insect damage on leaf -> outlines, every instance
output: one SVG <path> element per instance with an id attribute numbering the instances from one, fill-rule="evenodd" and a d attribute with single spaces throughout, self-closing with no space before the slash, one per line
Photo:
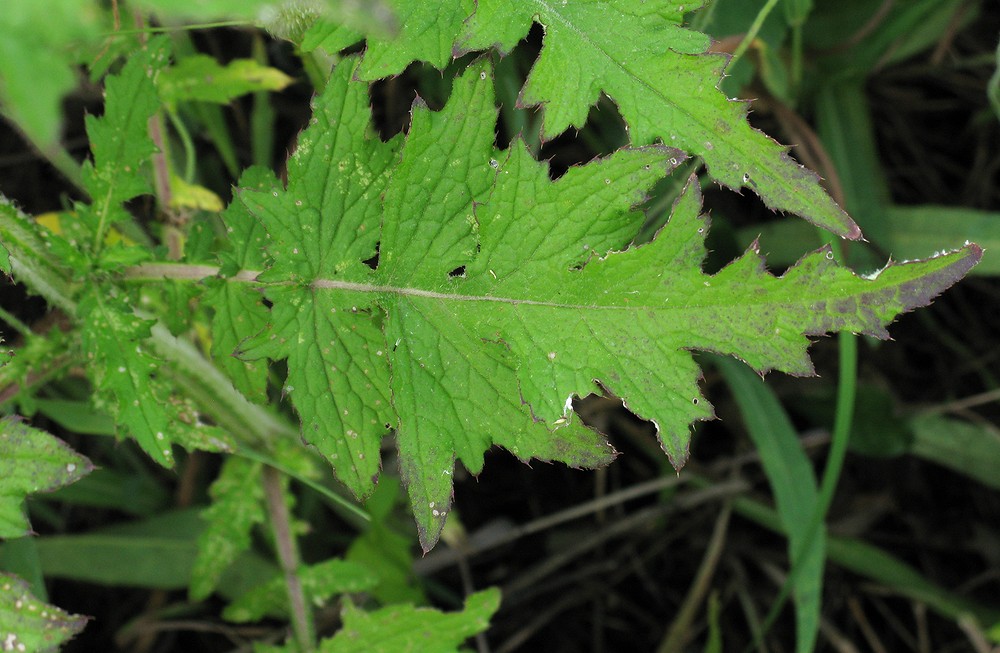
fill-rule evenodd
<path id="1" fill-rule="evenodd" d="M 300 137 L 285 191 L 242 191 L 239 198 L 269 233 L 266 249 L 273 263 L 258 279 L 272 305 L 269 329 L 246 342 L 244 355 L 288 359 L 287 394 L 301 417 L 303 437 L 326 456 L 340 477 L 358 496 L 371 492 L 379 468 L 379 443 L 387 428 L 395 428 L 402 470 L 425 551 L 436 543 L 452 500 L 452 472 L 457 458 L 474 474 L 482 469 L 484 451 L 497 444 L 525 461 L 536 457 L 586 468 L 605 464 L 616 455 L 603 437 L 574 420 L 569 399 L 591 393 L 598 384 L 623 399 L 634 413 L 657 423 L 661 445 L 676 467 L 687 459 L 690 423 L 714 416 L 698 387 L 701 372 L 689 352 L 701 349 L 736 356 L 760 371 L 776 369 L 796 374 L 812 373 L 807 336 L 841 329 L 884 336 L 884 324 L 947 288 L 977 262 L 981 252 L 973 246 L 928 261 L 889 266 L 876 279 L 864 280 L 834 263 L 824 249 L 809 255 L 778 279 L 769 274 L 754 247 L 714 276 L 701 271 L 708 220 L 700 214 L 700 190 L 693 178 L 675 205 L 669 222 L 650 244 L 628 246 L 644 218 L 634 207 L 647 189 L 685 157 L 680 151 L 659 146 L 631 149 L 571 170 L 555 182 L 518 141 L 504 152 L 493 148 L 495 113 L 489 65 L 476 62 L 455 84 L 451 99 L 441 113 L 416 105 L 408 137 L 382 144 L 370 131 L 365 85 L 352 81 L 350 59 L 341 64 L 316 104 L 313 123 Z M 365 264 L 378 250 L 375 270 Z"/>

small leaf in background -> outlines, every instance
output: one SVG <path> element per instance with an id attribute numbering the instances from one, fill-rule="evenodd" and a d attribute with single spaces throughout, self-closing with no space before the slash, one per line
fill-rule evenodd
<path id="1" fill-rule="evenodd" d="M 62 99 L 77 83 L 78 52 L 83 46 L 96 44 L 110 23 L 101 4 L 92 0 L 50 0 L 46 2 L 7 2 L 0 14 L 0 94 L 0 112 L 21 128 L 29 139 L 41 150 L 48 151 L 57 146 L 62 118 Z M 73 17 L 70 21 L 53 17 Z"/>
<path id="2" fill-rule="evenodd" d="M 260 463 L 233 456 L 225 461 L 217 479 L 213 483 L 209 491 L 213 503 L 201 514 L 208 525 L 198 538 L 198 556 L 194 564 L 189 596 L 194 600 L 206 599 L 215 588 L 223 574 L 239 555 L 250 548 L 252 527 L 265 521 L 263 502 L 264 498 Z"/>
<path id="3" fill-rule="evenodd" d="M 926 415 L 913 418 L 908 424 L 913 433 L 912 453 L 970 477 L 989 487 L 1000 490 L 1000 431 L 988 424 L 980 425 L 940 415 Z"/>
<path id="4" fill-rule="evenodd" d="M 36 599 L 29 591 L 27 583 L 11 575 L 0 572 L 0 650 L 9 651 L 28 651 L 33 652 L 54 651 L 82 630 L 88 621 L 87 617 L 70 614 L 54 606 L 46 604 Z"/>
<path id="5" fill-rule="evenodd" d="M 380 582 L 368 592 L 383 604 L 400 603 L 425 603 L 426 599 L 413 570 L 413 546 L 415 542 L 412 527 L 402 530 L 393 518 L 398 505 L 405 502 L 399 478 L 383 474 L 373 494 L 364 504 L 371 517 L 371 521 L 364 530 L 351 544 L 346 554 L 346 560 L 365 566 L 378 576 Z"/>
<path id="6" fill-rule="evenodd" d="M 81 534 L 35 537 L 41 569 L 46 578 L 61 578 L 111 586 L 141 587 L 170 590 L 184 590 L 188 587 L 198 552 L 196 541 L 205 526 L 196 508 L 159 513 L 155 516 L 91 530 Z M 217 590 L 223 597 L 236 597 L 264 582 L 276 573 L 276 565 L 254 554 L 248 553 L 241 556 L 238 562 L 225 571 Z"/>
<path id="7" fill-rule="evenodd" d="M 0 419 L 0 494 L 0 538 L 17 538 L 29 533 L 30 526 L 22 510 L 22 504 L 26 495 L 37 492 L 52 490 L 72 483 L 91 472 L 94 467 L 88 459 L 72 450 L 64 443 L 50 434 L 31 427 L 13 418 Z"/>
<path id="8" fill-rule="evenodd" d="M 319 100 L 314 126 L 303 133 L 290 165 L 287 191 L 243 192 L 240 197 L 269 233 L 272 267 L 258 277 L 272 303 L 272 326 L 246 347 L 252 355 L 288 359 L 287 390 L 302 419 L 304 437 L 317 445 L 355 494 L 367 494 L 378 469 L 378 445 L 386 425 L 396 425 L 401 468 L 425 551 L 436 543 L 452 501 L 452 472 L 457 458 L 474 474 L 482 470 L 484 450 L 497 443 L 522 459 L 559 460 L 576 467 L 595 467 L 615 456 L 603 437 L 573 421 L 569 400 L 595 391 L 595 380 L 638 415 L 656 422 L 661 444 L 677 468 L 687 460 L 690 423 L 714 415 L 698 387 L 700 372 L 689 350 L 701 350 L 736 356 L 757 370 L 811 375 L 807 336 L 842 330 L 888 338 L 885 326 L 900 313 L 925 304 L 976 265 L 983 251 L 975 246 L 925 261 L 890 265 L 865 280 L 838 266 L 827 248 L 806 256 L 779 278 L 769 275 L 755 246 L 714 276 L 701 271 L 708 220 L 700 215 L 701 191 L 693 178 L 676 203 L 670 220 L 651 243 L 623 250 L 642 224 L 643 214 L 632 210 L 647 188 L 684 158 L 677 150 L 658 147 L 626 150 L 570 171 L 554 183 L 517 140 L 507 152 L 494 152 L 492 128 L 495 113 L 488 65 L 474 64 L 455 84 L 451 100 L 440 113 L 416 105 L 412 125 L 387 187 L 383 183 L 390 146 L 364 139 L 359 129 L 367 124 L 367 94 L 359 92 L 345 60 Z M 334 150 L 352 143 L 382 151 L 363 159 Z"/>
<path id="9" fill-rule="evenodd" d="M 88 116 L 86 120 L 87 133 L 90 139 L 93 162 L 87 161 L 84 165 L 84 183 L 96 203 L 88 209 L 91 219 L 104 222 L 100 235 L 125 212 L 120 203 L 149 191 L 150 185 L 145 176 L 136 173 L 145 166 L 156 149 L 148 133 L 148 121 L 159 108 L 152 72 L 166 65 L 169 55 L 169 41 L 164 37 L 158 37 L 129 59 L 119 73 L 108 77 L 105 83 L 105 107 L 102 117 Z M 98 224 L 92 224 L 96 234 Z"/>
<path id="10" fill-rule="evenodd" d="M 334 558 L 315 565 L 301 567 L 297 572 L 304 594 L 316 606 L 322 606 L 335 594 L 362 592 L 368 590 L 378 582 L 377 577 L 367 568 L 352 562 Z M 286 580 L 282 574 L 268 582 L 251 590 L 229 605 L 223 612 L 223 619 L 239 623 L 257 620 L 267 617 L 287 617 L 289 613 Z"/>
<path id="11" fill-rule="evenodd" d="M 344 626 L 336 635 L 321 642 L 318 651 L 322 653 L 458 653 L 466 639 L 486 630 L 490 620 L 500 604 L 500 592 L 494 588 L 467 596 L 463 612 L 443 613 L 433 609 L 408 606 L 391 606 L 369 613 L 354 607 L 350 602 L 346 603 L 342 615 Z"/>
<path id="12" fill-rule="evenodd" d="M 165 69 L 157 76 L 156 83 L 161 100 L 169 108 L 174 108 L 181 101 L 201 101 L 225 104 L 240 96 L 257 91 L 280 91 L 294 80 L 276 68 L 262 65 L 252 59 L 236 59 L 222 66 L 215 58 L 204 55 L 192 55 L 182 59 L 174 66 Z"/>

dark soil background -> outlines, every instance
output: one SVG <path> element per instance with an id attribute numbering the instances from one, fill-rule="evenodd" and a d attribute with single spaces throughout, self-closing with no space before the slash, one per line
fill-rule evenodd
<path id="1" fill-rule="evenodd" d="M 593 396 L 577 402 L 580 415 L 607 434 L 621 455 L 612 467 L 592 473 L 539 462 L 526 467 L 504 451 L 492 451 L 479 478 L 456 472 L 456 507 L 472 553 L 457 555 L 444 543 L 424 559 L 414 553 L 428 596 L 439 606 L 455 609 L 469 589 L 499 585 L 505 600 L 479 649 L 494 651 L 601 652 L 657 650 L 698 573 L 715 529 L 725 522 L 728 529 L 711 577 L 709 594 L 718 602 L 723 651 L 744 651 L 778 593 L 788 565 L 785 539 L 726 510 L 726 500 L 739 493 L 769 502 L 769 488 L 726 385 L 708 365 L 703 387 L 721 419 L 696 428 L 688 470 L 716 481 L 709 490 L 682 483 L 627 500 L 611 500 L 570 521 L 511 539 L 514 529 L 645 483 L 678 478 L 656 443 L 653 426 L 633 417 L 614 398 Z M 954 205 L 1000 211 L 1000 126 L 986 99 L 990 65 L 959 69 L 949 64 L 957 58 L 994 52 L 1000 27 L 1000 10 L 990 1 L 979 20 L 943 40 L 935 50 L 876 72 L 866 85 L 883 165 L 896 203 Z M 934 583 L 975 600 L 1000 608 L 1000 491 L 912 455 L 876 457 L 850 453 L 828 521 L 831 532 L 861 538 L 906 561 Z M 887 389 L 899 414 L 995 390 L 1000 354 L 1000 285 L 994 277 L 967 278 L 928 308 L 903 317 L 891 329 L 893 343 L 861 343 L 860 378 Z M 218 605 L 186 606 L 184 594 L 113 588 L 56 580 L 49 582 L 52 603 L 95 619 L 67 651 L 237 651 L 252 636 L 281 634 L 281 626 L 227 627 L 217 617 Z M 828 563 L 819 651 L 977 651 L 975 636 L 921 604 Z M 75 197 L 67 184 L 5 123 L 0 121 L 0 192 L 32 215 L 62 208 Z M 831 424 L 818 419 L 809 402 L 831 393 L 836 377 L 836 339 L 824 338 L 812 348 L 820 379 L 792 379 L 774 374 L 768 379 L 789 406 L 807 406 L 792 413 L 818 473 L 822 468 Z M 399 78 L 372 87 L 376 121 L 384 136 L 404 127 L 413 95 L 428 75 L 416 65 Z M 553 160 L 553 173 L 602 153 L 595 144 L 615 144 L 616 134 L 605 134 L 614 107 L 605 101 L 602 118 L 587 128 L 544 145 L 542 157 Z M 299 83 L 275 99 L 279 118 L 274 131 L 277 155 L 283 158 L 308 116 L 309 87 Z M 754 198 L 717 190 L 705 198 L 716 221 L 730 220 L 742 226 L 773 219 Z M 100 90 L 86 86 L 67 100 L 65 141 L 79 158 L 87 155 L 82 113 L 100 111 Z M 46 319 L 46 306 L 6 281 L 0 288 L 0 305 L 31 325 Z M 246 34 L 219 29 L 195 38 L 205 52 L 246 53 L 250 47 Z M 788 605 L 759 651 L 794 651 L 794 619 Z M 995 399 L 962 413 L 1000 437 L 1000 406 Z M 67 519 L 72 531 L 83 532 L 123 516 L 80 510 Z M 169 628 L 122 629 L 166 605 L 178 608 Z M 709 633 L 706 613 L 698 612 L 686 650 L 701 650 Z M 271 43 L 273 64 L 300 73 L 287 46 Z M 774 117 L 762 108 L 751 116 L 755 124 L 783 141 Z M 218 462 L 205 456 L 196 475 L 200 497 Z M 736 253 L 721 239 L 710 241 L 720 264 Z M 178 493 L 180 478 L 166 473 L 161 479 L 168 492 Z M 528 60 L 540 37 L 537 28 L 523 45 Z M 236 129 L 246 124 L 243 106 L 230 112 Z M 219 177 L 215 190 L 227 196 L 229 180 Z M 498 142 L 511 138 L 500 126 Z M 87 442 L 72 438 L 86 454 Z"/>

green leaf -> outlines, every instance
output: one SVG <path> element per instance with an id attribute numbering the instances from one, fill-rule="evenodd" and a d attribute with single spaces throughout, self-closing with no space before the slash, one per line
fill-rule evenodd
<path id="1" fill-rule="evenodd" d="M 79 535 L 45 536 L 36 539 L 43 573 L 48 578 L 62 578 L 106 585 L 176 590 L 184 589 L 189 583 L 197 553 L 196 541 L 204 527 L 196 508 L 166 513 L 151 518 L 94 530 Z M 218 591 L 225 597 L 239 596 L 272 576 L 276 572 L 273 564 L 254 554 L 245 554 L 224 573 Z"/>
<path id="2" fill-rule="evenodd" d="M 909 426 L 913 433 L 912 453 L 970 477 L 989 487 L 1000 490 L 1000 478 L 995 471 L 1000 468 L 1000 435 L 995 428 L 987 424 L 981 425 L 939 415 L 925 415 L 910 419 Z"/>
<path id="3" fill-rule="evenodd" d="M 101 37 L 103 12 L 100 4 L 91 0 L 53 0 L 45 3 L 27 2 L 5 3 L 4 11 L 0 12 L 0 32 L 4 35 L 0 42 L 0 111 L 20 127 L 35 145 L 46 152 L 57 146 L 62 115 L 61 99 L 77 84 L 76 64 L 79 60 L 74 48 L 95 43 Z M 52 18 L 72 16 L 72 20 Z"/>
<path id="4" fill-rule="evenodd" d="M 0 538 L 17 538 L 29 533 L 30 526 L 22 510 L 23 499 L 28 494 L 43 491 L 49 491 L 74 482 L 91 472 L 94 468 L 89 460 L 73 451 L 63 442 L 51 435 L 11 418 L 0 419 Z"/>
<path id="5" fill-rule="evenodd" d="M 521 93 L 520 103 L 545 105 L 542 138 L 551 138 L 572 126 L 581 127 L 602 91 L 613 99 L 629 127 L 633 145 L 644 145 L 656 141 L 701 156 L 714 179 L 730 188 L 752 188 L 771 209 L 794 212 L 810 221 L 847 238 L 861 237 L 857 226 L 820 186 L 818 177 L 789 158 L 786 149 L 748 125 L 746 103 L 729 100 L 718 88 L 727 60 L 725 55 L 708 53 L 710 38 L 682 27 L 684 14 L 700 7 L 703 3 L 684 0 L 658 0 L 637 4 L 631 0 L 585 0 L 563 3 L 543 1 L 481 0 L 456 43 L 460 52 L 495 47 L 509 52 L 527 33 L 534 20 L 546 29 L 541 53 Z"/>
<path id="6" fill-rule="evenodd" d="M 317 606 L 323 606 L 333 595 L 351 592 L 362 592 L 374 586 L 378 581 L 377 577 L 365 567 L 352 562 L 334 558 L 315 565 L 301 567 L 297 572 L 304 594 Z M 223 613 L 223 618 L 236 622 L 247 622 L 261 619 L 266 616 L 279 617 L 287 617 L 289 613 L 287 603 L 286 580 L 282 574 L 268 582 L 255 588 L 242 596 L 227 607 Z"/>
<path id="7" fill-rule="evenodd" d="M 433 609 L 408 606 L 391 606 L 369 613 L 360 610 L 348 602 L 343 613 L 344 626 L 335 636 L 321 642 L 318 650 L 323 653 L 457 653 L 466 639 L 486 629 L 500 602 L 500 593 L 495 587 L 467 596 L 463 612 L 443 613 Z"/>
<path id="8" fill-rule="evenodd" d="M 134 437 L 141 448 L 156 461 L 165 466 L 173 466 L 173 457 L 170 446 L 180 418 L 175 407 L 166 397 L 161 386 L 154 377 L 162 362 L 152 355 L 146 343 L 152 322 L 138 317 L 120 300 L 104 294 L 107 290 L 98 286 L 89 292 L 80 300 L 79 315 L 82 321 L 82 346 L 89 360 L 87 370 L 96 388 L 97 407 L 110 413 L 126 434 Z"/>
<path id="9" fill-rule="evenodd" d="M 201 600 L 208 597 L 217 585 L 223 574 L 239 555 L 250 548 L 252 527 L 265 521 L 261 464 L 234 456 L 226 459 L 219 476 L 209 489 L 213 504 L 202 513 L 202 518 L 209 523 L 198 539 L 198 556 L 194 563 L 190 593 L 193 600 Z"/>
<path id="10" fill-rule="evenodd" d="M 167 106 L 175 107 L 178 102 L 194 100 L 225 104 L 242 95 L 256 91 L 279 91 L 294 81 L 278 69 L 262 65 L 251 59 L 236 59 L 223 66 L 215 59 L 206 55 L 193 55 L 184 58 L 175 66 L 165 69 L 158 75 L 156 82 L 160 97 Z"/>
<path id="11" fill-rule="evenodd" d="M 457 457 L 474 474 L 482 469 L 484 451 L 496 443 L 525 461 L 533 457 L 588 468 L 609 462 L 615 454 L 600 435 L 573 422 L 570 401 L 602 388 L 624 399 L 633 412 L 656 422 L 662 446 L 678 468 L 687 458 L 690 422 L 714 415 L 698 388 L 699 370 L 688 351 L 695 349 L 736 356 L 761 372 L 772 369 L 811 375 L 807 336 L 845 330 L 888 338 L 884 326 L 899 313 L 925 304 L 964 275 L 982 256 L 976 245 L 923 262 L 889 266 L 866 280 L 836 265 L 828 248 L 809 254 L 779 279 L 767 273 L 755 247 L 714 276 L 701 273 L 707 219 L 700 216 L 700 190 L 693 178 L 675 206 L 671 219 L 651 244 L 625 249 L 644 217 L 629 208 L 642 200 L 642 191 L 682 160 L 682 153 L 668 148 L 627 149 L 550 181 L 545 166 L 533 160 L 519 143 L 501 154 L 492 145 L 493 106 L 488 67 L 480 62 L 456 82 L 450 102 L 440 114 L 415 106 L 410 133 L 387 185 L 393 145 L 362 137 L 368 98 L 343 64 L 318 102 L 314 126 L 302 134 L 285 192 L 242 192 L 241 198 L 269 232 L 272 267 L 258 277 L 272 303 L 272 326 L 246 348 L 253 355 L 288 359 L 288 392 L 303 421 L 303 435 L 327 456 L 339 476 L 357 495 L 369 492 L 378 468 L 378 448 L 385 424 L 396 427 L 402 471 L 425 550 L 436 542 L 451 502 L 451 474 Z M 377 270 L 364 264 L 379 242 Z"/>
<path id="12" fill-rule="evenodd" d="M 804 452 L 795 429 L 774 392 L 758 376 L 735 360 L 717 357 L 714 362 L 723 375 L 735 398 L 767 475 L 784 532 L 788 534 L 788 550 L 792 567 L 800 567 L 793 586 L 793 596 L 796 608 L 796 650 L 808 652 L 814 649 L 820 625 L 826 534 L 825 525 L 820 525 L 815 533 L 811 533 L 811 521 L 818 502 L 819 493 L 815 474 L 810 461 Z"/>
<path id="13" fill-rule="evenodd" d="M 312 291 L 306 286 L 312 279 L 341 277 L 372 280 L 375 273 L 362 262 L 376 255 L 381 208 L 379 198 L 388 181 L 388 169 L 395 158 L 399 139 L 384 144 L 370 130 L 367 89 L 363 84 L 349 84 L 352 68 L 347 62 L 338 67 L 322 96 L 317 99 L 311 126 L 301 134 L 295 153 L 288 162 L 289 181 L 286 191 L 242 192 L 248 206 L 264 224 L 269 236 L 267 250 L 275 262 L 261 279 L 278 282 L 268 289 L 267 298 L 275 304 L 271 314 L 272 326 L 256 340 L 244 343 L 242 354 L 248 358 L 288 358 L 289 373 L 285 389 L 302 418 L 302 436 L 333 463 L 341 480 L 358 496 L 370 493 L 379 469 L 379 440 L 393 420 L 388 385 L 389 376 L 379 314 L 371 310 L 372 298 L 364 293 L 338 294 Z M 247 324 L 244 337 L 254 334 Z"/>
<path id="14" fill-rule="evenodd" d="M 0 647 L 7 651 L 54 651 L 82 630 L 88 621 L 87 617 L 70 614 L 54 606 L 41 602 L 30 593 L 27 583 L 14 576 L 0 572 Z"/>
<path id="15" fill-rule="evenodd" d="M 235 386 L 249 398 L 264 402 L 267 372 L 265 361 L 241 360 L 234 355 L 245 339 L 262 331 L 266 325 L 268 312 L 258 291 L 241 285 L 227 283 L 223 280 L 211 280 L 209 284 L 211 288 L 204 301 L 215 309 L 212 321 L 212 354 L 215 361 L 227 374 Z M 263 249 L 267 235 L 260 223 L 251 216 L 241 202 L 232 202 L 221 215 L 235 249 L 220 255 L 223 264 L 221 272 L 223 277 L 234 275 L 243 269 L 260 270 L 268 263 Z M 276 187 L 278 182 L 270 171 L 254 167 L 244 171 L 239 183 L 240 187 L 268 191 Z"/>
<path id="16" fill-rule="evenodd" d="M 110 76 L 105 83 L 105 106 L 103 117 L 86 116 L 86 125 L 93 155 L 93 162 L 85 162 L 83 169 L 84 184 L 95 202 L 91 205 L 78 205 L 79 215 L 88 225 L 93 235 L 93 247 L 103 246 L 106 231 L 116 222 L 131 219 L 122 203 L 138 195 L 150 192 L 152 186 L 142 172 L 156 148 L 148 132 L 148 122 L 160 107 L 154 83 L 156 72 L 168 63 L 170 41 L 165 37 L 158 37 L 129 59 L 118 75 Z"/>
<path id="17" fill-rule="evenodd" d="M 657 140 L 701 157 L 715 180 L 731 188 L 750 188 L 772 209 L 796 213 L 817 225 L 849 238 L 860 238 L 860 230 L 819 184 L 819 178 L 789 157 L 786 149 L 748 125 L 746 102 L 731 101 L 718 88 L 727 60 L 724 54 L 709 53 L 710 39 L 705 35 L 682 27 L 684 15 L 705 3 L 682 0 L 654 0 L 637 4 L 631 0 L 577 0 L 570 2 L 480 0 L 471 16 L 469 0 L 455 0 L 432 7 L 412 3 L 396 9 L 403 33 L 397 42 L 371 38 L 358 76 L 368 80 L 398 74 L 413 60 L 424 60 L 441 69 L 455 53 L 494 47 L 508 53 L 527 34 L 533 22 L 540 22 L 546 30 L 541 53 L 519 97 L 519 103 L 544 105 L 543 138 L 551 138 L 571 127 L 582 127 L 593 104 L 605 93 L 616 103 L 629 128 L 633 145 L 645 145 Z M 351 37 L 335 30 L 330 42 L 319 42 L 331 52 L 348 45 Z M 311 33 L 306 40 L 312 48 L 318 39 Z"/>

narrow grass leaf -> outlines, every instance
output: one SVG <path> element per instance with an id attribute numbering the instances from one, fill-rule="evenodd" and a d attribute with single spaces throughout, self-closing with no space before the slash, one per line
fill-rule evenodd
<path id="1" fill-rule="evenodd" d="M 791 565 L 799 568 L 792 590 L 796 613 L 796 650 L 805 653 L 813 650 L 818 633 L 821 609 L 826 535 L 825 528 L 821 525 L 809 543 L 809 548 L 800 556 L 810 535 L 811 517 L 817 506 L 818 488 L 812 466 L 802 449 L 799 438 L 780 402 L 764 381 L 747 367 L 732 359 L 714 357 L 713 362 L 722 373 L 739 406 L 750 436 L 759 454 L 774 495 L 776 507 L 784 530 L 788 535 L 788 548 Z"/>

